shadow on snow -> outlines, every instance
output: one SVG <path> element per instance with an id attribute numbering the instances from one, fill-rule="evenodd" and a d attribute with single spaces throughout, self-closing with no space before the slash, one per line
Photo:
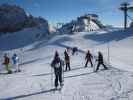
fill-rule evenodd
<path id="1" fill-rule="evenodd" d="M 34 75 L 31 76 L 45 76 L 53 74 L 51 73 L 45 73 L 44 74 Z M 71 70 L 72 71 L 80 69 L 83 69 L 85 67 L 79 67 L 75 68 L 71 69 Z M 64 73 L 69 72 L 71 72 L 69 71 L 64 71 Z"/>
<path id="2" fill-rule="evenodd" d="M 119 31 L 109 32 L 105 34 L 94 34 L 84 35 L 83 37 L 86 39 L 90 39 L 97 42 L 104 43 L 109 42 L 115 40 L 115 41 L 119 41 L 128 37 L 133 36 L 132 31 L 133 30 L 128 30 L 130 29 L 123 31 L 124 30 Z"/>
<path id="3" fill-rule="evenodd" d="M 49 93 L 55 90 L 53 89 L 50 89 L 42 91 L 29 94 L 22 95 L 11 97 L 4 98 L 0 98 L 0 100 L 13 100 L 23 98 L 37 95 L 45 93 Z M 89 73 L 85 73 L 71 76 L 67 76 L 63 78 L 69 78 L 81 76 L 88 75 L 93 73 L 95 72 L 91 72 Z"/>
<path id="4" fill-rule="evenodd" d="M 73 41 L 72 40 L 70 37 L 64 36 L 64 37 L 57 39 L 56 40 L 49 43 L 45 41 L 40 41 L 38 44 L 34 45 L 34 47 L 26 51 L 30 51 L 38 49 L 48 45 L 54 45 L 58 44 L 69 41 Z"/>

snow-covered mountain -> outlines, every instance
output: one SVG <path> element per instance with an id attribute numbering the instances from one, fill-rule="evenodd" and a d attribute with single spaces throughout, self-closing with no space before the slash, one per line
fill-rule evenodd
<path id="1" fill-rule="evenodd" d="M 2 4 L 4 5 L 0 5 L 0 25 L 1 23 L 0 28 L 0 32 L 4 32 L 9 31 L 9 32 L 13 31 L 18 30 L 22 27 L 22 24 L 24 24 L 24 20 L 25 21 L 27 17 L 25 11 L 21 8 L 17 6 L 14 5 L 14 6 L 6 4 Z"/>
<path id="2" fill-rule="evenodd" d="M 40 27 L 26 28 L 23 30 L 16 32 L 15 32 L 12 34 L 9 33 L 5 35 L 0 36 L 0 44 L 1 42 L 0 46 L 0 50 L 6 50 L 17 49 L 22 48 L 28 45 L 30 45 L 41 39 L 47 40 L 47 37 L 49 37 L 49 32 L 48 32 L 46 27 L 42 26 L 38 26 Z"/>
<path id="3" fill-rule="evenodd" d="M 57 31 L 57 30 L 55 26 L 49 25 L 49 32 L 52 33 L 58 32 Z"/>
<path id="4" fill-rule="evenodd" d="M 100 21 L 99 22 L 98 15 L 94 14 L 87 14 L 82 16 L 81 16 L 76 19 L 77 20 L 72 20 L 71 22 L 66 24 L 62 26 L 59 30 L 61 33 L 67 33 L 65 34 L 76 32 L 83 32 L 84 31 L 85 32 L 94 31 L 105 27 L 104 26 Z"/>
<path id="5" fill-rule="evenodd" d="M 14 32 L 20 31 L 26 28 L 38 27 L 41 26 L 45 27 L 45 29 L 48 33 L 49 31 L 48 32 L 49 27 L 48 22 L 46 19 L 39 17 L 35 17 L 30 14 L 29 16 L 24 9 L 20 7 L 15 5 L 3 4 L 1 5 L 0 6 L 0 33 L 1 31 L 0 35 L 4 33 L 11 32 L 9 33 Z"/>
<path id="6" fill-rule="evenodd" d="M 44 38 L 32 43 L 32 39 L 34 40 L 35 34 L 31 33 L 37 33 L 38 30 L 26 31 L 24 33 L 14 34 L 14 36 L 9 35 L 0 37 L 1 63 L 2 63 L 2 56 L 6 51 L 10 57 L 16 51 L 20 58 L 20 66 L 23 72 L 8 75 L 4 75 L 5 70 L 3 65 L 1 65 L 0 78 L 0 100 L 132 100 L 133 96 L 133 61 L 132 63 L 133 55 L 133 36 L 132 31 L 133 33 L 133 28 L 130 28 L 124 31 L 122 30 L 117 30 L 113 31 L 113 29 L 100 30 L 91 32 L 77 32 L 77 34 L 70 35 L 66 34 L 60 35 L 48 36 L 51 38 Z M 58 50 L 62 59 L 64 58 L 63 53 L 66 47 L 74 47 L 78 47 L 79 51 L 78 55 L 72 56 L 70 53 L 71 65 L 72 71 L 64 72 L 64 85 L 61 92 L 56 91 L 56 92 L 50 91 L 53 87 L 53 74 L 51 73 L 51 69 L 50 64 L 56 50 Z M 100 71 L 96 73 L 93 72 L 93 68 L 89 67 L 84 69 L 84 60 L 85 54 L 88 49 L 94 54 L 92 55 L 97 55 L 97 51 L 101 51 L 103 53 L 106 63 L 109 68 L 109 70 Z M 93 62 L 96 68 L 95 59 Z M 26 45 L 21 45 L 22 42 Z"/>
<path id="7" fill-rule="evenodd" d="M 132 29 L 133 25 L 133 22 L 131 22 L 130 26 Z"/>

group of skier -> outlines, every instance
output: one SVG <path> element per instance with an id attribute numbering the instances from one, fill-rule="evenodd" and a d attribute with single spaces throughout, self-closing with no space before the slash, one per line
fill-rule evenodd
<path id="1" fill-rule="evenodd" d="M 95 60 L 99 62 L 98 63 L 95 71 L 96 73 L 99 69 L 100 65 L 103 65 L 104 69 L 108 69 L 104 63 L 103 56 L 101 52 L 99 50 L 98 54 L 98 58 Z M 92 68 L 93 66 L 93 65 L 92 61 L 93 57 L 89 50 L 88 51 L 86 54 L 85 61 L 86 59 L 85 67 L 87 67 L 88 63 L 89 61 L 91 65 Z"/>
<path id="2" fill-rule="evenodd" d="M 64 60 L 61 59 L 57 50 L 55 53 L 54 60 L 53 58 L 51 65 L 53 69 L 54 67 L 55 79 L 55 88 L 59 87 L 58 86 L 58 82 L 59 82 L 61 87 L 63 86 L 63 80 L 62 82 L 63 78 L 62 75 L 65 70 L 66 71 L 70 70 L 69 71 L 71 70 L 70 64 L 70 60 L 69 51 L 67 47 L 66 50 L 64 52 Z M 96 73 L 99 69 L 100 65 L 104 65 L 103 66 L 106 71 L 108 69 L 104 63 L 103 56 L 101 52 L 99 50 L 98 54 L 98 58 L 96 60 L 98 63 L 95 71 Z M 89 61 L 91 65 L 91 67 L 96 67 L 93 65 L 92 58 L 93 60 L 93 55 L 91 54 L 89 50 L 88 51 L 86 54 L 85 59 L 86 63 L 85 64 L 85 68 L 86 66 L 87 68 Z M 64 68 L 64 62 L 66 67 L 64 71 Z M 73 49 L 72 51 L 72 56 L 73 54 Z"/>
<path id="3" fill-rule="evenodd" d="M 11 62 L 9 57 L 8 54 L 5 54 L 4 56 L 4 60 L 3 65 L 4 65 L 6 70 L 8 74 L 11 74 L 12 72 L 10 64 Z M 14 71 L 19 72 L 20 72 L 19 63 L 19 58 L 15 52 L 12 57 L 12 66 L 13 64 L 12 68 L 13 66 L 16 70 Z"/>
<path id="4" fill-rule="evenodd" d="M 71 54 L 74 55 L 78 53 L 78 51 L 77 47 L 75 47 L 71 49 L 70 48 L 66 48 L 66 50 L 64 52 L 64 60 L 61 59 L 57 50 L 55 53 L 54 58 L 51 63 L 51 66 L 54 70 L 55 77 L 55 81 L 54 84 L 55 88 L 57 88 L 60 82 L 60 87 L 64 86 L 63 85 L 63 75 L 64 71 L 70 71 L 71 69 L 70 62 L 70 51 L 72 51 L 72 53 Z M 85 63 L 84 67 L 87 67 L 89 62 L 92 68 L 93 66 L 95 69 L 95 67 L 93 63 L 94 56 L 91 54 L 89 50 L 88 50 L 85 57 Z M 100 65 L 104 65 L 103 66 L 106 71 L 108 69 L 104 63 L 103 56 L 101 52 L 99 50 L 98 55 L 98 56 L 96 60 L 98 62 L 97 66 L 95 70 L 96 73 L 99 69 Z M 16 53 L 14 53 L 11 59 L 12 59 L 12 64 L 15 69 L 16 72 L 20 72 L 19 63 L 19 58 Z M 5 69 L 6 69 L 8 74 L 11 74 L 12 72 L 10 64 L 11 62 L 9 57 L 6 53 L 4 56 L 4 60 L 3 65 L 5 65 Z M 64 66 L 65 64 L 65 68 L 64 70 Z"/>

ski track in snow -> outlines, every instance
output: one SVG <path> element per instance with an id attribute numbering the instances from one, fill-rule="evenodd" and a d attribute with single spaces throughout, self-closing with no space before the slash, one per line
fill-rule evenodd
<path id="1" fill-rule="evenodd" d="M 133 73 L 116 68 L 118 67 L 114 68 L 109 66 L 109 70 L 102 70 L 96 73 L 93 72 L 93 67 L 92 69 L 88 63 L 88 68 L 84 68 L 84 62 L 85 52 L 88 48 L 95 53 L 95 49 L 98 48 L 99 50 L 98 43 L 90 40 L 86 40 L 82 37 L 87 34 L 65 35 L 57 36 L 47 42 L 43 43 L 44 42 L 40 43 L 28 47 L 23 51 L 23 55 L 21 64 L 22 72 L 9 75 L 5 75 L 1 74 L 0 77 L 0 100 L 132 100 L 133 96 Z M 63 59 L 63 54 L 65 47 L 74 47 L 72 46 L 77 46 L 79 47 L 79 51 L 78 55 L 71 56 L 71 71 L 64 72 L 64 85 L 61 91 L 62 92 L 58 91 L 53 92 L 52 90 L 54 87 L 54 83 L 53 85 L 54 79 L 50 77 L 53 77 L 53 75 L 51 72 L 50 63 L 54 54 L 54 52 L 56 49 L 60 51 L 61 54 L 60 54 Z M 101 46 L 102 50 L 106 52 L 106 50 L 103 50 L 104 45 Z M 18 49 L 18 53 L 20 52 Z M 35 46 L 36 48 L 33 47 Z M 26 49 L 28 48 L 29 50 Z"/>

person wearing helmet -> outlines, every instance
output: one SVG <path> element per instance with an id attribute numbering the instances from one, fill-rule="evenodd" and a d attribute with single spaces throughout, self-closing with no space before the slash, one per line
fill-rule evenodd
<path id="1" fill-rule="evenodd" d="M 12 57 L 12 61 L 14 66 L 16 70 L 16 72 L 20 72 L 19 63 L 19 58 L 15 52 Z"/>
<path id="2" fill-rule="evenodd" d="M 59 84 L 58 85 L 58 80 L 60 82 L 60 86 L 62 86 L 62 65 L 61 60 L 57 51 L 56 50 L 54 58 L 51 64 L 51 68 L 52 66 L 54 68 L 55 78 L 55 88 L 57 88 Z"/>
<path id="3" fill-rule="evenodd" d="M 8 74 L 11 74 L 12 72 L 9 67 L 10 61 L 10 59 L 7 55 L 6 53 L 4 56 L 4 60 L 3 64 L 5 65 L 5 69 L 6 69 Z"/>
<path id="4" fill-rule="evenodd" d="M 89 61 L 91 65 L 92 68 L 93 66 L 92 59 L 93 57 L 89 50 L 88 51 L 86 54 L 85 59 L 86 60 L 85 67 L 87 67 L 88 63 Z"/>
<path id="5" fill-rule="evenodd" d="M 103 56 L 101 52 L 99 50 L 98 55 L 98 60 L 97 58 L 98 63 L 96 69 L 96 73 L 99 69 L 100 65 L 104 65 L 103 66 L 106 71 L 108 69 L 104 63 L 103 58 Z"/>

